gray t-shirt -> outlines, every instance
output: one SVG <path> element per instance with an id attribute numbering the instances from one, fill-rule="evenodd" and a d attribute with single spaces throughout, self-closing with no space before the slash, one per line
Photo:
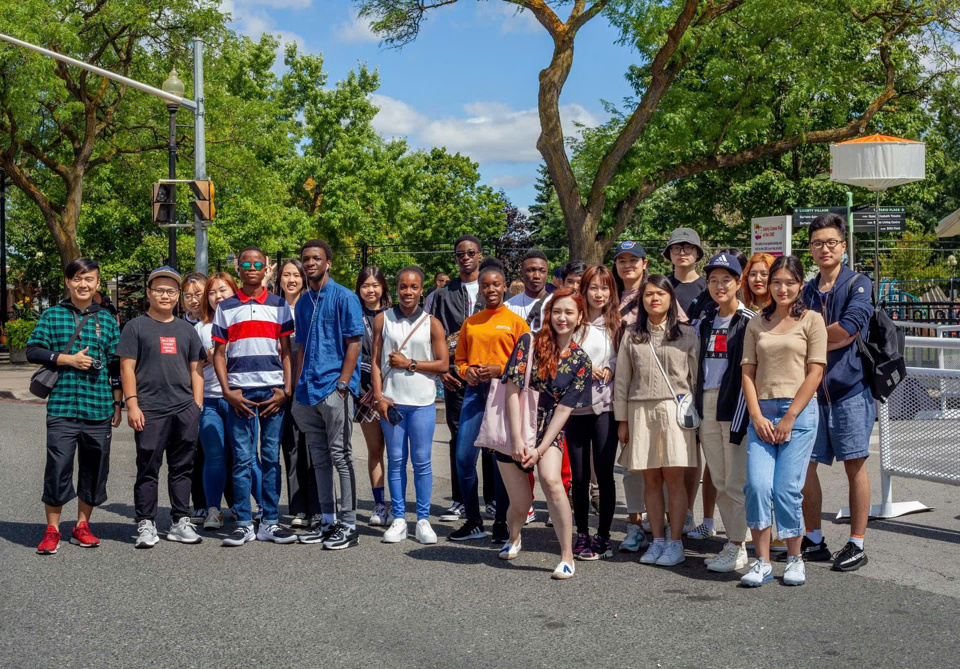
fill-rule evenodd
<path id="1" fill-rule="evenodd" d="M 136 376 L 138 405 L 145 416 L 165 416 L 177 413 L 187 408 L 194 401 L 190 373 L 190 363 L 205 358 L 200 337 L 194 327 L 184 320 L 176 318 L 166 323 L 159 322 L 146 314 L 132 320 L 123 328 L 116 351 L 117 357 L 136 359 L 135 372 Z"/>
<path id="2" fill-rule="evenodd" d="M 728 331 L 733 315 L 723 318 L 718 315 L 713 320 L 704 361 L 704 390 L 718 389 L 721 384 L 722 378 L 728 366 L 727 347 L 727 339 Z"/>

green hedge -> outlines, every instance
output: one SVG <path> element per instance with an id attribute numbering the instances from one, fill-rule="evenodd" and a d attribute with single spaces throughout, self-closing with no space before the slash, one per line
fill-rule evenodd
<path id="1" fill-rule="evenodd" d="M 7 322 L 5 329 L 7 336 L 7 344 L 10 349 L 20 349 L 25 348 L 35 327 L 38 322 L 32 320 L 18 319 Z"/>

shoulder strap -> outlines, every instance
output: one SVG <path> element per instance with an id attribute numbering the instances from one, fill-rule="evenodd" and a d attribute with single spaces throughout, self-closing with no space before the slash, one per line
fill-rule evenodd
<path id="1" fill-rule="evenodd" d="M 401 351 L 413 335 L 425 321 L 429 320 L 431 316 L 427 313 L 424 313 L 424 317 L 417 321 L 417 322 L 400 345 L 396 350 Z M 383 372 L 382 378 L 385 382 L 387 376 L 396 368 L 392 367 L 388 367 L 385 372 Z M 386 322 L 386 312 L 384 312 L 384 322 Z"/>
<path id="2" fill-rule="evenodd" d="M 535 338 L 531 332 L 530 335 L 530 350 L 528 356 L 528 363 L 526 367 L 524 378 L 524 389 L 528 389 L 530 386 L 532 371 L 534 365 L 536 352 L 535 343 Z"/>
<path id="3" fill-rule="evenodd" d="M 654 358 L 663 378 L 667 385 L 675 402 L 679 405 L 679 401 L 675 392 L 670 382 L 660 361 L 652 342 L 652 337 L 648 337 L 648 343 Z"/>
<path id="4" fill-rule="evenodd" d="M 68 355 L 74 343 L 79 336 L 82 329 L 85 324 L 93 314 L 88 313 L 81 320 L 75 312 L 71 312 L 77 325 L 61 354 Z"/>

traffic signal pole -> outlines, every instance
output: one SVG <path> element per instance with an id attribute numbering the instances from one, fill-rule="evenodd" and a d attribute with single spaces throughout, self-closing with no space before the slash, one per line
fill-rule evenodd
<path id="1" fill-rule="evenodd" d="M 169 118 L 168 159 L 168 179 L 176 179 L 176 117 L 177 105 L 168 104 Z M 168 228 L 168 263 L 173 269 L 177 270 L 176 225 L 176 184 L 170 184 L 174 194 L 172 200 L 170 220 L 171 224 Z"/>
<path id="2" fill-rule="evenodd" d="M 199 37 L 195 37 L 193 41 L 194 71 L 194 101 L 197 106 L 194 110 L 195 132 L 195 162 L 194 179 L 199 180 L 207 179 L 205 147 L 204 77 L 203 66 L 203 42 Z M 195 265 L 196 271 L 206 275 L 208 271 L 208 245 L 206 223 L 198 216 L 194 214 L 195 242 Z"/>

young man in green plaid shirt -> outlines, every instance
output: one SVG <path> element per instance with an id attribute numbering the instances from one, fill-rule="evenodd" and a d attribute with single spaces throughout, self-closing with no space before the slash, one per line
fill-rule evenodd
<path id="1" fill-rule="evenodd" d="M 55 554 L 60 546 L 59 523 L 63 505 L 78 496 L 78 521 L 69 542 L 84 547 L 98 547 L 100 541 L 90 532 L 89 521 L 93 508 L 105 502 L 112 428 L 120 425 L 122 404 L 119 383 L 119 361 L 115 352 L 120 337 L 116 319 L 93 300 L 100 283 L 98 263 L 81 257 L 65 267 L 65 285 L 70 296 L 42 314 L 27 344 L 27 361 L 58 369 L 59 377 L 47 401 L 47 454 L 42 501 L 45 505 L 47 527 L 42 541 L 36 550 L 40 554 Z M 74 456 L 78 452 L 78 491 L 73 486 Z M 78 336 L 65 351 L 74 333 L 81 324 Z"/>

